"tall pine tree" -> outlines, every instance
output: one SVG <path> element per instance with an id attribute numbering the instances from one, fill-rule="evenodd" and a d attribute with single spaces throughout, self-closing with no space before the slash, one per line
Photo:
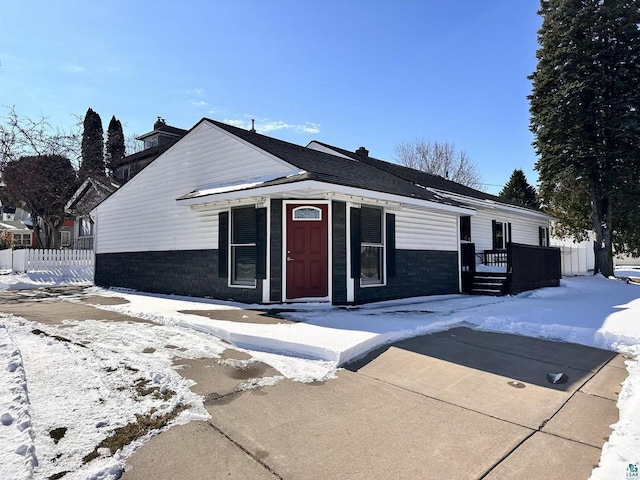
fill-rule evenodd
<path id="1" fill-rule="evenodd" d="M 535 188 L 529 184 L 523 171 L 519 169 L 515 169 L 512 174 L 509 180 L 498 195 L 502 197 L 521 204 L 521 205 L 538 209 L 540 206 L 537 197 L 537 193 Z"/>
<path id="2" fill-rule="evenodd" d="M 640 0 L 541 0 L 540 14 L 544 20 L 538 34 L 537 68 L 531 76 L 533 87 L 530 97 L 531 129 L 535 136 L 534 146 L 539 157 L 536 167 L 540 177 L 540 191 L 542 202 L 549 211 L 560 218 L 565 232 L 580 238 L 588 229 L 595 233 L 596 272 L 613 275 L 613 251 L 638 253 L 640 249 L 640 224 L 633 217 L 640 209 L 640 118 Z"/>
<path id="3" fill-rule="evenodd" d="M 107 129 L 106 152 L 106 166 L 110 177 L 115 177 L 115 173 L 118 160 L 122 159 L 125 155 L 125 141 L 121 122 L 114 116 L 112 116 Z"/>
<path id="4" fill-rule="evenodd" d="M 82 137 L 81 154 L 82 157 L 78 174 L 80 181 L 84 181 L 88 176 L 105 176 L 104 142 L 102 122 L 98 113 L 89 108 L 85 116 L 83 124 L 84 129 Z"/>

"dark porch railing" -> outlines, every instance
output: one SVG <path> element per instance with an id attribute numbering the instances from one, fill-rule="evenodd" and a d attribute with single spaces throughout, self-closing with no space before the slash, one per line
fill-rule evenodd
<path id="1" fill-rule="evenodd" d="M 92 235 L 87 237 L 80 237 L 70 244 L 68 248 L 74 250 L 92 250 L 93 248 L 94 239 Z"/>
<path id="2" fill-rule="evenodd" d="M 479 259 L 482 264 L 493 267 L 504 267 L 506 282 L 503 293 L 516 294 L 526 291 L 544 287 L 559 286 L 561 275 L 561 257 L 559 248 L 551 247 L 543 247 L 512 243 L 508 243 L 506 250 L 486 250 L 480 253 L 475 253 L 474 244 L 462 244 L 462 269 L 463 291 L 468 292 L 473 284 L 475 273 L 475 262 L 470 262 L 469 257 Z"/>
<path id="3" fill-rule="evenodd" d="M 477 254 L 480 258 L 481 263 L 488 266 L 502 266 L 507 267 L 508 261 L 508 254 L 507 250 L 486 250 L 482 253 Z"/>

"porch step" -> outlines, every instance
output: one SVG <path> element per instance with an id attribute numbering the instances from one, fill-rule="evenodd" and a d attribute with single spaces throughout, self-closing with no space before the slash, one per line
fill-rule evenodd
<path id="1" fill-rule="evenodd" d="M 507 276 L 505 273 L 484 273 L 477 273 L 474 275 L 470 291 L 470 294 L 481 295 L 501 296 L 506 294 Z"/>

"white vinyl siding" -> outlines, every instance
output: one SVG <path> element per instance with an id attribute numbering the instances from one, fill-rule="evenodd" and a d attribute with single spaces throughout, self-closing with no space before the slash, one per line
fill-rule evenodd
<path id="1" fill-rule="evenodd" d="M 493 248 L 492 233 L 492 220 L 505 223 L 511 223 L 511 242 L 516 243 L 539 246 L 539 227 L 543 227 L 548 226 L 548 222 L 543 219 L 539 219 L 511 213 L 505 213 L 497 209 L 485 210 L 478 209 L 475 216 L 471 216 L 471 240 L 475 245 L 476 252 L 481 252 L 485 250 L 490 250 Z"/>
<path id="2" fill-rule="evenodd" d="M 457 216 L 426 211 L 422 211 L 411 209 L 389 211 L 396 214 L 396 249 L 423 250 L 456 251 L 458 247 Z"/>
<path id="3" fill-rule="evenodd" d="M 277 174 L 289 174 L 293 167 L 245 144 L 214 126 L 204 121 L 187 134 L 184 138 L 153 162 L 94 210 L 98 232 L 97 253 L 205 249 L 217 248 L 217 210 L 200 207 L 191 208 L 176 202 L 176 198 L 211 183 L 222 183 Z"/>

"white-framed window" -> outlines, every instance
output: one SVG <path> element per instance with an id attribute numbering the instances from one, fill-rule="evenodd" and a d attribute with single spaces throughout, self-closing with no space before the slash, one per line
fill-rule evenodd
<path id="1" fill-rule="evenodd" d="M 19 233 L 9 232 L 9 237 L 11 240 L 11 244 L 15 247 L 31 247 L 31 233 Z"/>
<path id="2" fill-rule="evenodd" d="M 61 241 L 60 244 L 63 247 L 68 247 L 71 243 L 71 232 L 69 231 L 61 231 L 60 234 Z"/>
<path id="3" fill-rule="evenodd" d="M 256 225 L 255 206 L 235 208 L 231 210 L 230 247 L 230 257 L 231 269 L 230 284 L 234 286 L 240 286 L 255 287 L 256 283 Z"/>
<path id="4" fill-rule="evenodd" d="M 322 221 L 322 211 L 319 207 L 305 206 L 303 207 L 297 207 L 293 209 L 292 214 L 292 220 L 297 221 Z"/>
<path id="5" fill-rule="evenodd" d="M 498 221 L 493 221 L 493 246 L 494 250 L 501 250 L 506 249 L 507 243 L 511 241 L 510 234 L 510 223 Z"/>
<path id="6" fill-rule="evenodd" d="M 12 242 L 14 246 L 27 247 L 31 246 L 32 242 L 32 237 L 31 233 L 14 233 L 12 234 L 13 242 Z"/>
<path id="7" fill-rule="evenodd" d="M 550 246 L 550 242 L 549 227 L 539 227 L 539 245 L 541 246 L 548 247 Z"/>
<path id="8" fill-rule="evenodd" d="M 381 208 L 362 207 L 360 212 L 361 250 L 361 271 L 360 282 L 362 286 L 384 285 L 384 231 L 383 212 Z"/>
<path id="9" fill-rule="evenodd" d="M 81 237 L 93 236 L 93 229 L 94 225 L 92 219 L 85 217 L 79 217 L 78 220 L 78 236 Z"/>

